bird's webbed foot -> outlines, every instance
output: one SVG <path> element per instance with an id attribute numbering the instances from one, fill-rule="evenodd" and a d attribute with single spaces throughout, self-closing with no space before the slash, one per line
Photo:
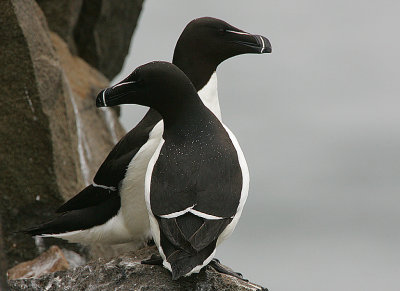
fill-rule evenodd
<path id="1" fill-rule="evenodd" d="M 142 260 L 141 263 L 141 264 L 154 265 L 161 265 L 163 264 L 163 260 L 160 255 L 154 254 L 150 257 L 150 258 L 146 260 Z"/>
<path id="2" fill-rule="evenodd" d="M 210 266 L 218 272 L 232 276 L 244 281 L 248 282 L 248 280 L 243 278 L 243 276 L 241 273 L 235 272 L 229 269 L 222 265 L 218 259 L 214 258 L 209 264 L 209 266 Z"/>

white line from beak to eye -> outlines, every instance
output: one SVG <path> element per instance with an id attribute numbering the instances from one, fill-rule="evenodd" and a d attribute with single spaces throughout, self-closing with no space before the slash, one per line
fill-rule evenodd
<path id="1" fill-rule="evenodd" d="M 113 89 L 120 86 L 132 83 L 136 83 L 133 81 L 128 81 L 130 82 L 126 82 L 114 85 L 112 88 Z"/>
<path id="2" fill-rule="evenodd" d="M 261 53 L 262 53 L 265 47 L 265 44 L 263 38 L 260 36 L 259 36 L 261 40 L 262 44 Z"/>
<path id="3" fill-rule="evenodd" d="M 235 34 L 244 35 L 250 35 L 250 33 L 244 32 L 235 31 L 231 30 L 226 30 L 226 32 L 235 33 Z"/>
<path id="4" fill-rule="evenodd" d="M 105 97 L 105 93 L 107 89 L 106 88 L 103 92 L 103 94 L 102 94 L 104 106 L 108 106 L 106 104 Z"/>

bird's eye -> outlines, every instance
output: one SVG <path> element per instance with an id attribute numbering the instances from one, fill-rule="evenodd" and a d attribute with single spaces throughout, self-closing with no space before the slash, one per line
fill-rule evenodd
<path id="1" fill-rule="evenodd" d="M 226 32 L 226 28 L 223 27 L 219 27 L 218 29 L 218 33 L 222 35 Z"/>

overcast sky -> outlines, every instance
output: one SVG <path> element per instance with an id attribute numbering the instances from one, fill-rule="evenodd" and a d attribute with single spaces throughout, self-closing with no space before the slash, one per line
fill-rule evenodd
<path id="1" fill-rule="evenodd" d="M 246 277 L 273 290 L 386 290 L 399 290 L 400 266 L 400 79 L 399 1 L 384 0 L 378 1 L 343 0 L 331 1 L 304 0 L 278 1 L 166 1 L 146 0 L 124 69 L 114 82 L 119 81 L 141 64 L 155 60 L 171 60 L 175 43 L 185 25 L 192 19 L 203 16 L 217 17 L 251 33 L 261 34 L 271 39 L 273 54 L 238 56 L 223 63 L 218 69 L 219 94 L 224 121 L 237 136 L 249 164 L 251 180 L 249 197 L 241 219 L 232 237 L 217 249 L 217 257 Z M 146 109 L 127 105 L 122 108 L 122 121 L 127 130 L 131 129 L 141 118 Z"/>

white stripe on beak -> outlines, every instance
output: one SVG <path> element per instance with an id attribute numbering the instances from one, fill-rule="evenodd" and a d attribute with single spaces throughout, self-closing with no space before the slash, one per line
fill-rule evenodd
<path id="1" fill-rule="evenodd" d="M 265 44 L 263 38 L 260 36 L 259 36 L 261 40 L 262 44 L 261 52 L 259 53 L 262 53 L 265 47 Z"/>
<path id="2" fill-rule="evenodd" d="M 103 92 L 102 96 L 103 100 L 104 106 L 108 106 L 106 104 L 105 97 L 105 93 L 107 89 L 106 88 Z"/>

